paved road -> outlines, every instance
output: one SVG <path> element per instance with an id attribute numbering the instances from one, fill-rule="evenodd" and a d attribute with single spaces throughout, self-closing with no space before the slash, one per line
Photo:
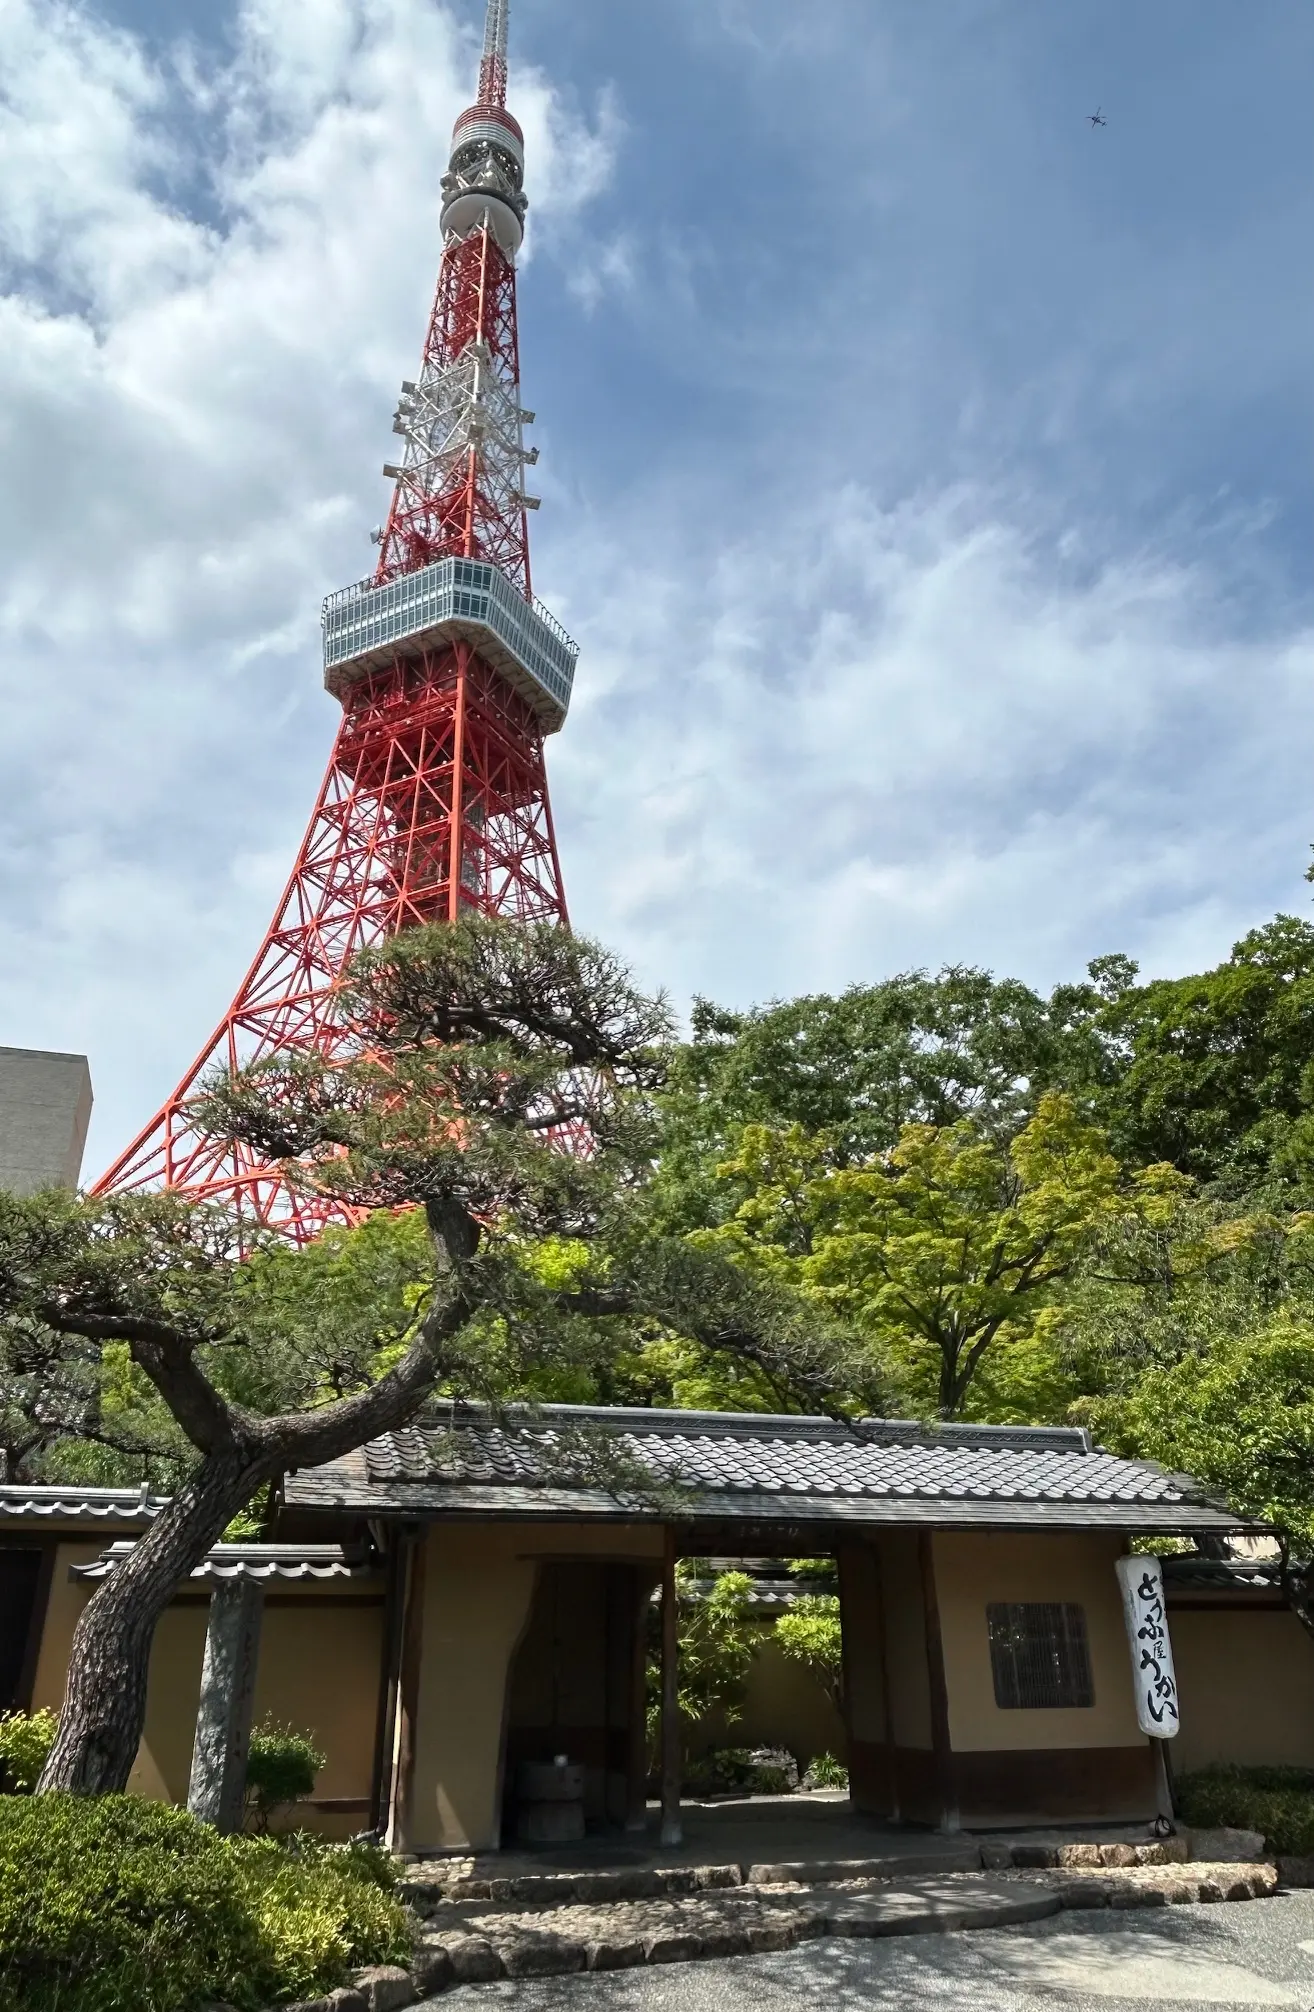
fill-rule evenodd
<path id="1" fill-rule="evenodd" d="M 580 1977 L 467 1988 L 434 2002 L 453 2012 L 542 2012 L 797 2012 L 802 2005 L 830 2012 L 945 2012 L 1036 2012 L 1041 2006 L 1072 2012 L 1144 2012 L 1144 2008 L 1284 2006 L 1314 2012 L 1314 1895 L 1313 1891 L 1252 1903 L 1061 1915 L 1030 1927 L 868 1942 L 828 1939 L 782 1954 Z"/>

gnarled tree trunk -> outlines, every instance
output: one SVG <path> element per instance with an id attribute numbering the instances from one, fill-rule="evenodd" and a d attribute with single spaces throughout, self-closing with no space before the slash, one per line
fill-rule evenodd
<path id="1" fill-rule="evenodd" d="M 66 1693 L 57 1737 L 41 1776 L 37 1792 L 62 1791 L 93 1795 L 125 1791 L 144 1727 L 149 1659 L 157 1623 L 178 1589 L 269 1475 L 268 1459 L 231 1443 L 208 1457 L 178 1490 L 131 1552 L 102 1582 L 78 1621 L 71 1648 Z"/>

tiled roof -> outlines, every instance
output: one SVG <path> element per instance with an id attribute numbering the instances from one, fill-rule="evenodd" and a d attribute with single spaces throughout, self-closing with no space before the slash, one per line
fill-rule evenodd
<path id="1" fill-rule="evenodd" d="M 75 1521 L 148 1522 L 160 1512 L 168 1498 L 151 1494 L 146 1488 L 132 1489 L 67 1485 L 0 1484 L 0 1518 L 54 1522 Z"/>
<path id="2" fill-rule="evenodd" d="M 190 1572 L 190 1580 L 207 1582 L 239 1580 L 265 1582 L 276 1579 L 294 1581 L 348 1579 L 375 1576 L 379 1568 L 372 1559 L 348 1555 L 339 1545 L 237 1545 L 221 1544 L 213 1547 L 205 1561 Z M 135 1548 L 131 1540 L 114 1543 L 94 1561 L 71 1568 L 71 1578 L 97 1581 L 108 1576 Z"/>
<path id="3" fill-rule="evenodd" d="M 826 1419 L 562 1406 L 510 1414 L 503 1422 L 474 1407 L 441 1406 L 347 1459 L 287 1478 L 284 1497 L 289 1506 L 353 1509 L 360 1512 L 563 1518 L 572 1515 L 808 1522 L 864 1522 L 1174 1530 L 1247 1528 L 1190 1479 L 1096 1449 L 1080 1429 L 956 1426 L 930 1429 L 905 1421 L 864 1421 L 852 1426 Z M 610 1493 L 579 1462 L 578 1444 L 600 1434 L 633 1474 L 650 1478 L 662 1499 L 645 1507 L 641 1494 Z"/>
<path id="4" fill-rule="evenodd" d="M 1220 1594 L 1257 1592 L 1262 1593 L 1282 1592 L 1282 1573 L 1278 1563 L 1263 1560 L 1234 1559 L 1216 1559 L 1195 1555 L 1183 1554 L 1165 1557 L 1162 1562 L 1165 1585 L 1169 1595 L 1195 1591 Z"/>

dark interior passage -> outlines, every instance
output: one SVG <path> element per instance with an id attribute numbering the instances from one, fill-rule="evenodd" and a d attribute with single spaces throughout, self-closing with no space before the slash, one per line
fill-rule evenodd
<path id="1" fill-rule="evenodd" d="M 514 1836 L 517 1771 L 523 1761 L 551 1761 L 560 1754 L 584 1769 L 586 1819 L 590 1828 L 621 1827 L 643 1816 L 646 1755 L 644 1696 L 645 1638 L 642 1624 L 658 1568 L 637 1564 L 548 1561 L 540 1567 L 528 1625 L 510 1675 L 505 1761 L 505 1837 Z"/>
<path id="2" fill-rule="evenodd" d="M 0 1710 L 25 1706 L 29 1700 L 22 1693 L 30 1680 L 29 1651 L 33 1639 L 43 1555 L 37 1548 L 0 1549 Z"/>

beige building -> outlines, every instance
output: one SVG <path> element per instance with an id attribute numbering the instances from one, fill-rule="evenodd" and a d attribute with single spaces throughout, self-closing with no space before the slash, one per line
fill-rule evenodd
<path id="1" fill-rule="evenodd" d="M 513 1425 L 450 1406 L 344 1460 L 285 1478 L 273 1546 L 217 1550 L 173 1604 L 156 1637 L 136 1786 L 149 1796 L 185 1797 L 210 1587 L 217 1576 L 247 1575 L 265 1586 L 255 1710 L 313 1731 L 327 1754 L 314 1820 L 336 1835 L 378 1825 L 400 1847 L 427 1853 L 495 1848 L 512 1834 L 521 1764 L 563 1755 L 582 1768 L 589 1826 L 618 1833 L 643 1825 L 648 1767 L 644 1688 L 655 1597 L 679 1556 L 835 1557 L 844 1620 L 845 1710 L 838 1732 L 857 1808 L 879 1818 L 939 1827 L 1150 1818 L 1157 1807 L 1153 1747 L 1138 1728 L 1115 1563 L 1135 1536 L 1184 1536 L 1210 1543 L 1247 1526 L 1187 1479 L 1102 1453 L 1078 1430 L 915 1425 L 547 1406 Z M 1266 1568 L 1191 1557 L 1168 1562 L 1169 1608 L 1182 1710 L 1177 1765 L 1220 1759 L 1314 1763 L 1314 1650 Z M 128 1492 L 9 1487 L 0 1503 L 0 1702 L 58 1705 L 75 1618 L 97 1581 L 162 1504 Z"/>
<path id="2" fill-rule="evenodd" d="M 47 1186 L 77 1187 L 92 1109 L 92 1086 L 87 1058 L 81 1055 L 0 1047 L 0 1188 L 25 1195 Z"/>

